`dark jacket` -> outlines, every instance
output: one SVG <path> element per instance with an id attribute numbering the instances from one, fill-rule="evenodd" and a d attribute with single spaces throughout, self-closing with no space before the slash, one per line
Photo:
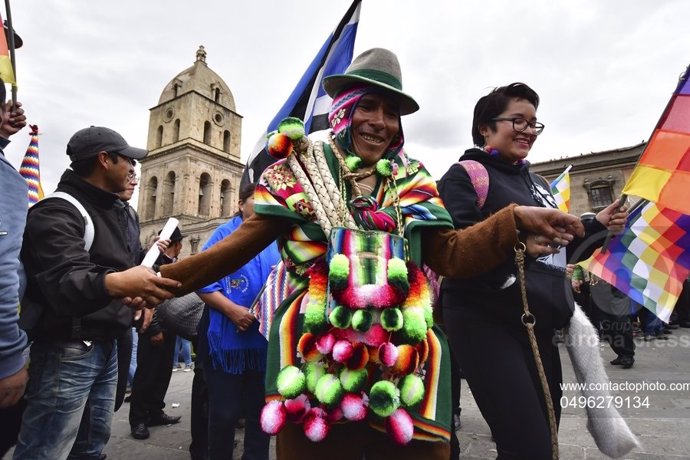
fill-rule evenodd
<path id="1" fill-rule="evenodd" d="M 91 185 L 68 169 L 61 178 L 57 190 L 67 192 L 81 202 L 93 221 L 95 234 L 92 246 L 88 252 L 84 248 L 84 219 L 73 205 L 62 199 L 52 199 L 41 201 L 31 208 L 28 215 L 21 256 L 25 266 L 28 284 L 26 293 L 22 301 L 22 325 L 29 330 L 34 340 L 68 339 L 73 338 L 93 340 L 114 338 L 131 325 L 132 311 L 119 301 L 110 297 L 105 288 L 105 274 L 128 269 L 133 266 L 132 259 L 127 239 L 127 212 L 117 196 Z"/>
<path id="2" fill-rule="evenodd" d="M 512 203 L 531 206 L 542 206 L 553 199 L 550 193 L 549 185 L 542 177 L 529 172 L 529 162 L 519 165 L 510 164 L 477 148 L 466 151 L 460 160 L 474 160 L 484 165 L 489 176 L 489 189 L 486 201 L 481 209 L 476 205 L 477 195 L 466 171 L 461 165 L 453 165 L 439 182 L 439 192 L 447 209 L 451 215 L 456 228 L 464 228 L 482 220 Z M 521 304 L 516 282 L 510 289 L 501 289 L 509 276 L 516 273 L 514 259 L 511 258 L 495 269 L 477 277 L 462 280 L 446 279 L 443 284 L 444 307 L 474 306 L 491 311 L 500 316 L 506 312 L 506 305 Z M 567 246 L 568 261 L 575 255 L 579 260 L 588 257 L 597 245 L 594 239 L 599 243 L 605 234 L 605 227 L 595 220 L 584 221 L 586 233 L 585 238 L 579 239 Z"/>

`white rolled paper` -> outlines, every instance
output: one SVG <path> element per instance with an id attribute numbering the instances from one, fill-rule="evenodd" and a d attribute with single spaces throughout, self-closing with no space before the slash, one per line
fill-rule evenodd
<path id="1" fill-rule="evenodd" d="M 179 221 L 175 218 L 172 217 L 168 219 L 165 225 L 161 231 L 159 238 L 162 240 L 166 239 L 170 239 L 173 232 L 179 225 Z M 142 265 L 151 268 L 159 256 L 160 255 L 160 251 L 157 244 L 153 244 L 151 248 L 148 251 L 141 264 Z"/>

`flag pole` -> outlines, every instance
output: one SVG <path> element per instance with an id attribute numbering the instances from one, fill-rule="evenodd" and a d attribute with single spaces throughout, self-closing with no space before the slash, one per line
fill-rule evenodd
<path id="1" fill-rule="evenodd" d="M 15 47 L 14 32 L 10 4 L 10 0 L 5 0 L 5 4 L 7 20 L 8 34 L 8 45 L 13 74 L 14 72 L 14 83 L 12 83 L 12 105 L 13 109 L 16 105 L 17 99 L 17 76 L 15 54 Z"/>

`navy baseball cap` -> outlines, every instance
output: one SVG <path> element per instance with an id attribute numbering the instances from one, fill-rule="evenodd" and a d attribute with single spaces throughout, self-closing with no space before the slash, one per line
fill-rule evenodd
<path id="1" fill-rule="evenodd" d="M 131 147 L 120 134 L 110 128 L 92 126 L 78 131 L 71 137 L 68 143 L 66 152 L 72 161 L 77 161 L 96 156 L 101 151 L 118 154 L 129 158 L 139 160 L 147 156 L 148 150 Z"/>

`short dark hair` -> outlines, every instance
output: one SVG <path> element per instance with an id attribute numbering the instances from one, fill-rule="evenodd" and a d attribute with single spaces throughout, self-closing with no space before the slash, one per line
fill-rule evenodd
<path id="1" fill-rule="evenodd" d="M 486 125 L 495 131 L 496 123 L 493 119 L 503 113 L 512 99 L 519 99 L 528 100 L 537 110 L 539 103 L 539 97 L 537 93 L 527 85 L 523 83 L 517 82 L 508 85 L 496 88 L 487 95 L 480 98 L 475 106 L 472 127 L 472 136 L 474 144 L 481 147 L 484 146 L 484 139 L 480 132 L 480 127 Z"/>
<path id="2" fill-rule="evenodd" d="M 257 184 L 248 183 L 241 187 L 239 194 L 239 201 L 244 202 L 251 197 L 254 193 Z M 242 216 L 242 211 L 238 210 L 233 216 L 234 217 L 238 216 Z"/>
<path id="3" fill-rule="evenodd" d="M 249 183 L 250 184 L 246 184 L 240 189 L 239 194 L 239 201 L 243 201 L 243 202 L 250 198 L 254 193 L 256 186 L 257 185 L 253 184 Z"/>
<path id="4" fill-rule="evenodd" d="M 98 161 L 98 155 L 95 156 L 71 162 L 70 167 L 78 176 L 83 177 L 88 177 L 92 174 L 95 169 L 96 165 Z M 118 163 L 119 159 L 119 154 L 112 152 L 107 152 L 108 155 L 113 163 Z"/>

